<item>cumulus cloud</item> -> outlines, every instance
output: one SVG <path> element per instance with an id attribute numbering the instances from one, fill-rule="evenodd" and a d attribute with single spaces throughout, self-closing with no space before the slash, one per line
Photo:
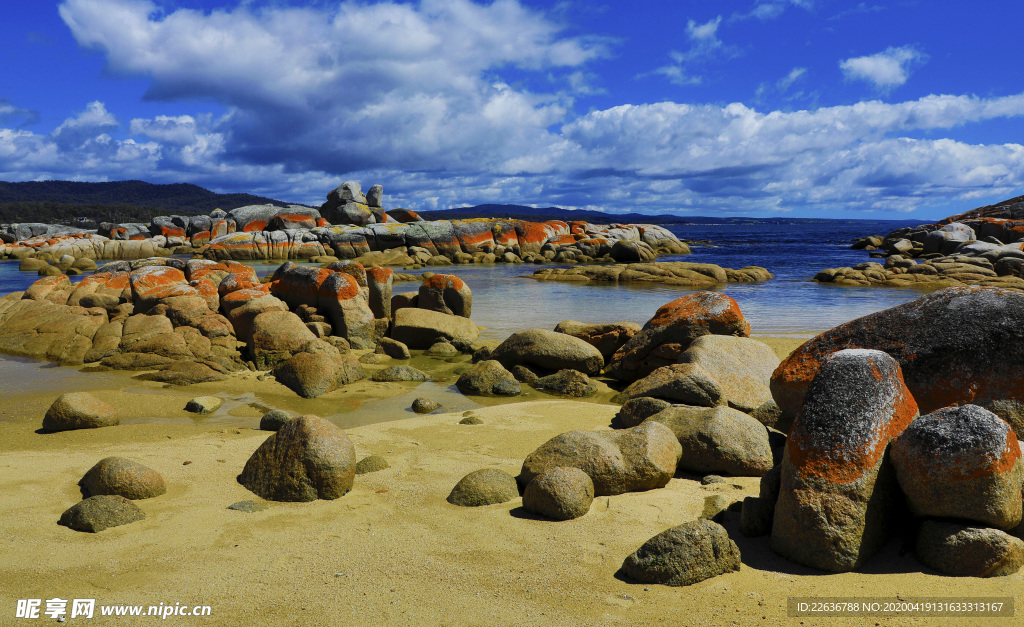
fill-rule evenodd
<path id="1" fill-rule="evenodd" d="M 18 104 L 0 101 L 0 179 L 86 178 L 91 180 L 141 178 L 157 182 L 190 181 L 216 190 L 248 192 L 317 205 L 342 179 L 385 184 L 388 207 L 431 208 L 490 202 L 511 202 L 615 210 L 753 213 L 794 209 L 910 209 L 941 200 L 999 194 L 1024 188 L 1024 148 L 1018 144 L 974 145 L 950 139 L 910 139 L 922 131 L 939 131 L 989 119 L 1024 115 L 1024 94 L 997 98 L 944 95 L 894 103 L 876 101 L 796 111 L 759 110 L 748 104 L 657 103 L 615 106 L 575 116 L 572 97 L 593 88 L 590 62 L 606 53 L 600 41 L 565 36 L 557 22 L 512 0 L 478 4 L 465 0 L 424 0 L 419 3 L 319 3 L 313 8 L 245 4 L 235 9 L 163 11 L 145 0 L 65 0 L 60 13 L 80 44 L 102 51 L 111 73 L 150 78 L 149 99 L 209 99 L 223 105 L 224 114 L 163 115 L 119 121 L 116 106 L 94 101 L 47 133 L 16 127 Z M 719 36 L 722 18 L 687 24 L 688 49 L 671 57 L 679 80 L 700 80 L 695 64 L 731 53 Z M 781 93 L 806 80 L 806 71 L 798 66 L 773 83 Z M 918 62 L 890 54 L 905 75 Z"/>
<path id="2" fill-rule="evenodd" d="M 902 85 L 908 80 L 911 70 L 926 61 L 926 56 L 911 46 L 891 47 L 882 52 L 871 55 L 851 58 L 844 60 L 839 63 L 840 68 L 848 80 L 863 80 L 872 83 L 876 88 L 889 89 Z"/>

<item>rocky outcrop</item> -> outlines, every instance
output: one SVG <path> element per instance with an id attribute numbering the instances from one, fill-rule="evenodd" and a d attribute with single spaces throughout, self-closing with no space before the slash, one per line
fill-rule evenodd
<path id="1" fill-rule="evenodd" d="M 799 411 L 809 384 L 828 355 L 846 348 L 874 349 L 888 353 L 899 363 L 907 386 L 924 413 L 956 404 L 970 403 L 987 406 L 997 401 L 1017 399 L 1024 386 L 1024 337 L 1019 332 L 1019 322 L 1024 316 L 1024 295 L 996 288 L 956 287 L 938 291 L 901 305 L 856 319 L 825 332 L 802 345 L 780 364 L 772 376 L 771 391 L 784 416 L 790 419 Z"/>
<path id="2" fill-rule="evenodd" d="M 730 282 L 750 283 L 767 281 L 775 277 L 764 268 L 751 266 L 736 270 L 725 268 L 712 264 L 680 262 L 650 262 L 608 266 L 578 266 L 565 269 L 547 268 L 536 270 L 532 276 L 535 280 L 550 281 L 562 281 L 578 283 L 634 283 L 660 285 L 670 285 L 689 288 L 708 289 Z"/>

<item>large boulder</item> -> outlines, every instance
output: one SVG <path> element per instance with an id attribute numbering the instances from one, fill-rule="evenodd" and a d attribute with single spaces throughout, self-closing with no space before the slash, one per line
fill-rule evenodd
<path id="1" fill-rule="evenodd" d="M 357 349 L 370 348 L 375 345 L 376 327 L 374 321 L 374 314 L 370 307 L 366 298 L 360 291 L 360 287 L 357 281 L 352 275 L 342 272 L 331 272 L 319 287 L 319 298 L 320 308 L 325 314 L 332 327 L 334 334 L 346 338 L 352 347 Z"/>
<path id="2" fill-rule="evenodd" d="M 604 324 L 589 324 L 571 320 L 567 320 L 558 323 L 554 330 L 558 332 L 573 336 L 583 340 L 597 348 L 602 354 L 606 361 L 610 359 L 614 353 L 641 330 L 640 325 L 632 322 L 620 322 Z"/>
<path id="3" fill-rule="evenodd" d="M 114 426 L 119 424 L 119 420 L 116 410 L 105 402 L 86 392 L 74 392 L 63 394 L 57 398 L 48 410 L 43 420 L 42 427 L 45 431 L 54 432 L 70 430 Z"/>
<path id="4" fill-rule="evenodd" d="M 389 268 L 377 266 L 366 269 L 366 278 L 368 290 L 368 306 L 376 319 L 390 319 L 392 315 L 391 305 L 394 277 L 394 272 Z"/>
<path id="5" fill-rule="evenodd" d="M 857 569 L 891 537 L 902 498 L 887 454 L 889 444 L 917 415 L 917 406 L 902 377 L 898 362 L 880 351 L 853 349 L 834 353 L 824 362 L 808 390 L 803 406 L 792 427 L 783 460 L 780 494 L 776 505 L 770 545 L 775 552 L 798 563 L 825 571 L 842 572 Z"/>
<path id="6" fill-rule="evenodd" d="M 1005 576 L 1017 572 L 1024 563 L 1024 541 L 1000 530 L 966 525 L 955 521 L 926 520 L 920 525 L 915 544 L 915 555 L 921 563 L 946 575 L 977 577 Z"/>
<path id="7" fill-rule="evenodd" d="M 520 484 L 525 486 L 537 476 L 557 467 L 575 467 L 587 473 L 594 482 L 595 496 L 613 495 L 662 487 L 666 485 L 674 474 L 682 452 L 678 440 L 668 428 L 657 422 L 648 422 L 634 428 L 616 431 L 570 431 L 554 437 L 528 456 L 524 462 L 519 478 Z"/>
<path id="8" fill-rule="evenodd" d="M 275 311 L 263 312 L 255 317 L 252 324 L 252 337 L 249 349 L 257 366 L 272 366 L 288 359 L 302 350 L 305 345 L 316 338 L 297 315 L 289 311 Z"/>
<path id="9" fill-rule="evenodd" d="M 625 560 L 622 566 L 622 574 L 635 582 L 661 584 L 671 586 L 687 586 L 723 574 L 740 570 L 741 562 L 739 549 L 721 525 L 709 520 L 699 519 L 669 529 L 651 538 Z"/>
<path id="10" fill-rule="evenodd" d="M 763 425 L 745 413 L 727 407 L 701 408 L 674 406 L 648 417 L 645 422 L 652 421 L 662 423 L 671 429 L 680 443 L 683 452 L 678 467 L 697 474 L 725 473 L 737 476 L 763 476 L 773 465 L 773 457 L 767 431 Z"/>
<path id="11" fill-rule="evenodd" d="M 238 478 L 239 483 L 258 495 L 268 500 L 305 502 L 320 499 L 337 499 L 349 491 L 354 483 L 356 459 L 354 447 L 347 435 L 335 425 L 317 416 L 305 415 L 291 420 L 272 435 L 252 454 Z"/>
<path id="12" fill-rule="evenodd" d="M 649 374 L 658 368 L 675 363 L 682 354 L 696 338 L 710 334 L 748 337 L 751 329 L 733 298 L 717 292 L 697 292 L 679 298 L 662 306 L 635 336 L 624 344 L 613 356 L 608 369 L 609 375 L 624 381 L 634 381 Z"/>
<path id="13" fill-rule="evenodd" d="M 978 522 L 1002 529 L 1011 529 L 1022 521 L 1022 484 L 1024 476 L 1020 445 L 1016 435 L 1009 425 L 994 414 L 973 404 L 942 409 L 917 419 L 892 444 L 892 460 L 902 490 L 913 513 L 919 516 L 948 517 Z"/>
<path id="14" fill-rule="evenodd" d="M 750 338 L 719 335 L 705 335 L 694 340 L 679 359 L 681 363 L 690 363 L 701 367 L 721 387 L 723 399 L 729 406 L 744 412 L 750 413 L 773 398 L 769 387 L 771 378 L 780 361 L 774 351 L 764 343 Z"/>
<path id="15" fill-rule="evenodd" d="M 550 371 L 569 369 L 577 370 L 588 375 L 599 374 L 604 364 L 604 358 L 595 347 L 580 339 L 566 334 L 540 329 L 534 329 L 514 333 L 492 351 L 491 358 L 501 362 L 507 369 L 519 365 L 534 366 Z"/>
<path id="16" fill-rule="evenodd" d="M 161 475 L 154 470 L 136 462 L 122 458 L 112 456 L 102 460 L 92 467 L 79 482 L 85 497 L 101 495 L 118 495 L 131 500 L 152 498 L 166 493 L 165 483 Z"/>
<path id="17" fill-rule="evenodd" d="M 314 398 L 331 391 L 340 386 L 351 383 L 364 377 L 362 366 L 353 354 L 339 354 L 335 351 L 326 350 L 319 352 L 300 352 L 276 367 L 273 373 L 277 381 L 304 398 Z"/>
<path id="18" fill-rule="evenodd" d="M 99 495 L 84 499 L 64 512 L 59 519 L 58 524 L 77 531 L 97 533 L 111 527 L 119 526 L 145 519 L 145 513 L 131 501 L 119 495 Z"/>
<path id="19" fill-rule="evenodd" d="M 404 343 L 411 349 L 427 349 L 439 340 L 447 340 L 460 349 L 467 348 L 479 338 L 479 330 L 468 318 L 412 307 L 404 307 L 395 312 L 392 339 Z"/>
<path id="20" fill-rule="evenodd" d="M 1020 320 L 1024 318 L 1024 294 L 1003 289 L 983 287 L 950 287 L 898 306 L 859 318 L 829 330 L 804 344 L 783 361 L 772 376 L 771 393 L 785 416 L 792 417 L 798 412 L 810 383 L 826 357 L 833 352 L 847 348 L 875 349 L 889 353 L 900 364 L 907 386 L 925 414 L 950 405 L 969 403 L 984 405 L 994 400 L 1018 398 L 1024 386 L 1024 334 L 1020 334 Z"/>

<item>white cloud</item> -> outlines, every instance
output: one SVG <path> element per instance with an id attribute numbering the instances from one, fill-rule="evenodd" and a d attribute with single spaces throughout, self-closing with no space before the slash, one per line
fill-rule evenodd
<path id="1" fill-rule="evenodd" d="M 650 73 L 664 75 L 671 83 L 679 85 L 695 85 L 703 83 L 703 77 L 697 73 L 693 67 L 715 58 L 736 56 L 740 53 L 737 48 L 725 45 L 717 35 L 718 28 L 722 21 L 721 15 L 704 23 L 698 23 L 694 20 L 689 19 L 685 30 L 691 46 L 685 51 L 671 50 L 669 55 L 673 62 L 655 69 Z"/>
<path id="2" fill-rule="evenodd" d="M 717 29 L 722 20 L 722 16 L 717 17 L 703 24 L 697 24 L 693 19 L 688 20 L 686 31 L 688 36 L 693 40 L 700 42 L 709 42 L 715 46 L 721 45 L 716 35 Z"/>
<path id="3" fill-rule="evenodd" d="M 926 60 L 926 56 L 911 46 L 891 47 L 882 52 L 871 55 L 847 59 L 839 63 L 840 68 L 848 80 L 863 80 L 873 83 L 877 88 L 886 89 L 896 87 L 905 83 L 908 79 L 912 69 Z"/>
<path id="4" fill-rule="evenodd" d="M 803 67 L 795 67 L 784 77 L 777 81 L 776 85 L 780 91 L 787 91 L 794 83 L 805 75 L 807 71 L 807 69 Z"/>

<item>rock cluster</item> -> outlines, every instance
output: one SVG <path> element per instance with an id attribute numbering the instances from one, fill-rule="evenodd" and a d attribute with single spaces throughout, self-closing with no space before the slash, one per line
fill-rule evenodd
<path id="1" fill-rule="evenodd" d="M 592 262 L 628 262 L 651 261 L 659 255 L 687 254 L 690 250 L 668 230 L 656 225 L 596 225 L 581 221 L 532 222 L 519 220 L 483 219 L 425 221 L 413 211 L 403 209 L 385 210 L 383 186 L 373 185 L 365 195 L 357 182 L 345 182 L 327 195 L 327 200 L 319 209 L 302 206 L 252 205 L 205 215 L 155 217 L 149 224 L 102 224 L 95 232 L 40 224 L 10 224 L 0 235 L 0 258 L 34 258 L 48 265 L 72 265 L 76 259 L 137 259 L 181 253 L 200 253 L 213 260 L 311 259 L 322 258 L 357 259 L 367 265 L 445 265 L 453 263 Z"/>
<path id="2" fill-rule="evenodd" d="M 750 266 L 735 270 L 711 264 L 680 262 L 656 262 L 652 261 L 645 263 L 629 263 L 611 266 L 578 266 L 565 269 L 555 268 L 547 268 L 536 270 L 532 277 L 537 280 L 583 283 L 593 282 L 634 283 L 644 283 L 702 289 L 712 288 L 730 282 L 751 283 L 767 281 L 775 277 L 765 268 Z"/>

